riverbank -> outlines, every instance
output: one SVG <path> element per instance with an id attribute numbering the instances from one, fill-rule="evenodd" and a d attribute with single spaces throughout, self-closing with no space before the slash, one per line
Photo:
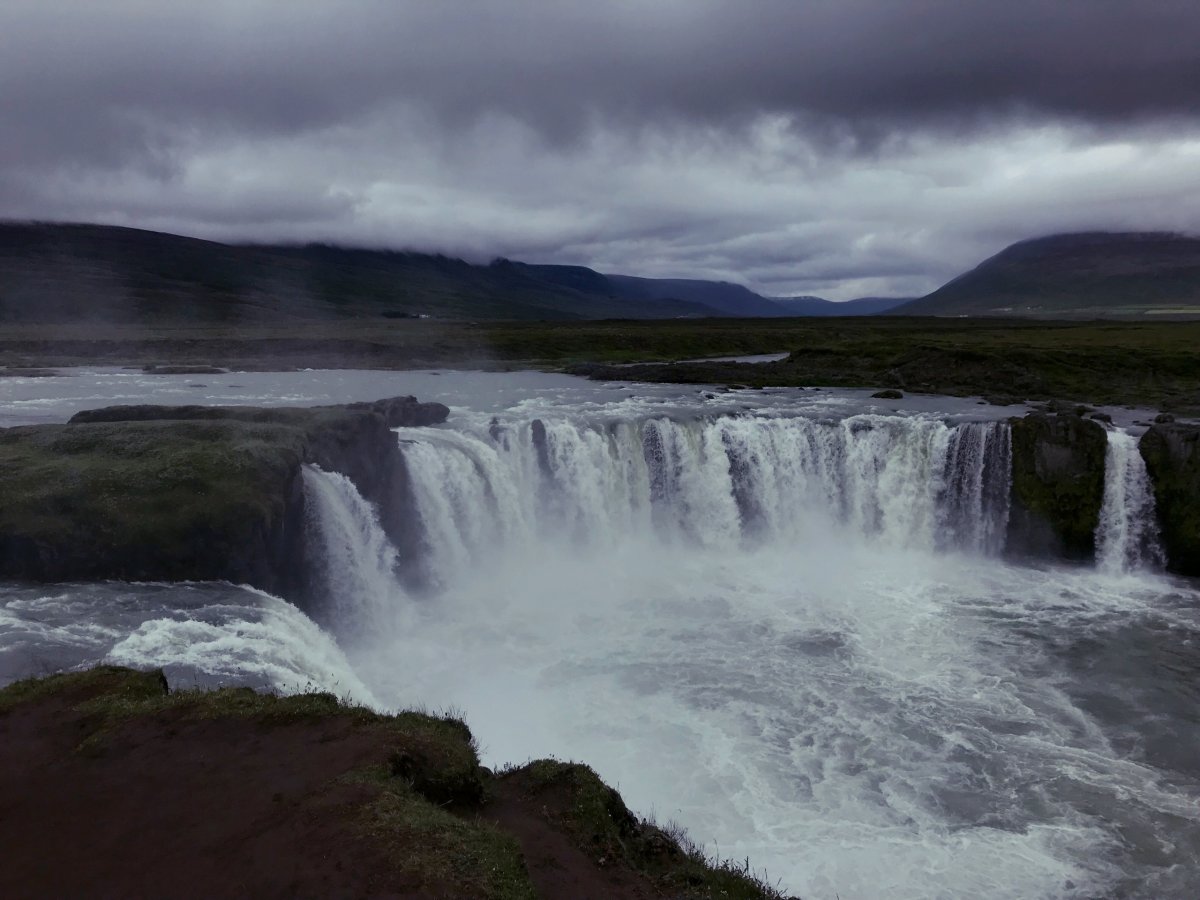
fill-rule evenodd
<path id="1" fill-rule="evenodd" d="M 571 322 L 446 322 L 430 320 L 348 319 L 292 326 L 56 327 L 9 324 L 0 329 L 0 368 L 31 369 L 79 365 L 214 366 L 242 370 L 309 368 L 538 368 L 574 372 L 601 379 L 687 383 L 888 388 L 956 396 L 982 395 L 1002 401 L 1055 399 L 1093 404 L 1142 406 L 1187 415 L 1200 415 L 1200 322 L 1086 323 L 869 317 L 852 319 L 731 319 Z M 786 359 L 763 363 L 678 361 L 786 352 Z"/>

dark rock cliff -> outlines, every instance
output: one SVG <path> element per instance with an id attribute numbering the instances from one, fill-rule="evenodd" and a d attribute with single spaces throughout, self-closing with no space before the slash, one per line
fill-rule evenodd
<path id="1" fill-rule="evenodd" d="M 345 474 L 380 511 L 383 524 L 401 546 L 409 533 L 407 479 L 392 427 L 435 424 L 446 419 L 448 408 L 406 398 L 319 408 L 113 407 L 79 413 L 68 424 L 0 429 L 0 578 L 45 581 L 88 579 L 156 580 L 221 579 L 247 584 L 301 600 L 308 592 L 304 534 L 305 516 L 301 464 L 310 463 Z"/>
<path id="2" fill-rule="evenodd" d="M 1107 433 L 1100 424 L 1076 415 L 1032 414 L 1012 420 L 1012 502 L 1007 545 L 1010 552 L 1017 554 L 1087 560 L 1094 558 L 1096 529 L 1103 501 Z"/>
<path id="3" fill-rule="evenodd" d="M 1200 426 L 1174 423 L 1154 424 L 1142 437 L 1139 446 L 1153 486 L 1164 548 L 1169 570 L 1186 575 L 1200 575 Z"/>

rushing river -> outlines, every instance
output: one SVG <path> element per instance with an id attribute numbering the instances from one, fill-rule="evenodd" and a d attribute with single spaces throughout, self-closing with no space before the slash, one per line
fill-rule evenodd
<path id="1" fill-rule="evenodd" d="M 1200 895 L 1200 591 L 1161 574 L 1151 501 L 1127 412 L 1110 434 L 1106 494 L 1095 569 L 1006 561 L 1009 443 L 1006 416 L 1022 413 L 946 397 L 873 402 L 864 392 L 736 391 L 616 384 L 537 374 L 317 372 L 178 377 L 91 369 L 69 377 L 0 381 L 0 425 L 61 421 L 78 409 L 127 402 L 316 404 L 412 393 L 453 407 L 445 426 L 397 431 L 412 489 L 413 542 L 396 549 L 347 478 L 311 467 L 305 473 L 310 535 L 330 600 L 304 612 L 276 598 L 229 584 L 0 586 L 0 681 L 98 661 L 164 667 L 175 684 L 249 683 L 283 690 L 326 689 L 384 709 L 415 704 L 463 711 L 490 765 L 548 755 L 587 761 L 641 813 L 678 821 L 716 854 L 743 860 L 804 898 L 1192 898 Z"/>

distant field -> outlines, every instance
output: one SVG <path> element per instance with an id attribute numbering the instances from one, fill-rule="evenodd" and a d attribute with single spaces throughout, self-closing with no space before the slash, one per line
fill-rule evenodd
<path id="1" fill-rule="evenodd" d="M 272 327 L 181 326 L 177 327 L 12 325 L 0 328 L 0 366 L 207 364 L 236 368 L 355 367 L 403 369 L 439 366 L 572 368 L 597 375 L 663 381 L 743 383 L 750 385 L 810 385 L 886 387 L 961 395 L 984 394 L 999 398 L 1076 400 L 1084 402 L 1141 405 L 1184 411 L 1200 411 L 1200 321 L 1071 322 L 873 317 L 849 319 L 688 319 L 657 321 L 608 320 L 584 322 L 446 322 L 430 320 L 355 319 Z M 661 365 L 678 359 L 786 352 L 788 360 L 753 366 L 725 363 Z M 602 366 L 633 361 L 660 364 L 608 374 Z"/>

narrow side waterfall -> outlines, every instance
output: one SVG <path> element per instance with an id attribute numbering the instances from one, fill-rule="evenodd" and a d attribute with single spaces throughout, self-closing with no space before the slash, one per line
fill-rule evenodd
<path id="1" fill-rule="evenodd" d="M 1154 498 L 1148 475 L 1135 437 L 1119 429 L 1109 429 L 1106 454 L 1104 499 L 1096 535 L 1098 568 L 1111 574 L 1161 568 L 1164 558 L 1159 538 Z"/>
<path id="2" fill-rule="evenodd" d="M 838 530 L 890 546 L 957 550 L 994 555 L 1002 552 L 1009 511 L 1010 434 L 1006 423 L 971 423 L 950 427 L 941 419 L 864 414 L 837 421 L 803 418 L 724 416 L 711 419 L 594 422 L 574 419 L 529 420 L 470 431 L 400 429 L 401 448 L 411 477 L 413 497 L 425 539 L 420 581 L 436 589 L 483 555 L 534 542 L 591 547 L 609 547 L 630 536 L 715 550 L 734 550 L 760 544 L 795 545 Z"/>
<path id="3" fill-rule="evenodd" d="M 339 636 L 360 637 L 370 634 L 392 622 L 407 600 L 396 579 L 397 555 L 381 526 L 375 509 L 364 499 L 350 479 L 339 473 L 327 472 L 314 465 L 304 465 L 303 474 L 312 563 L 322 587 L 320 608 L 311 611 L 317 619 L 332 627 Z"/>

